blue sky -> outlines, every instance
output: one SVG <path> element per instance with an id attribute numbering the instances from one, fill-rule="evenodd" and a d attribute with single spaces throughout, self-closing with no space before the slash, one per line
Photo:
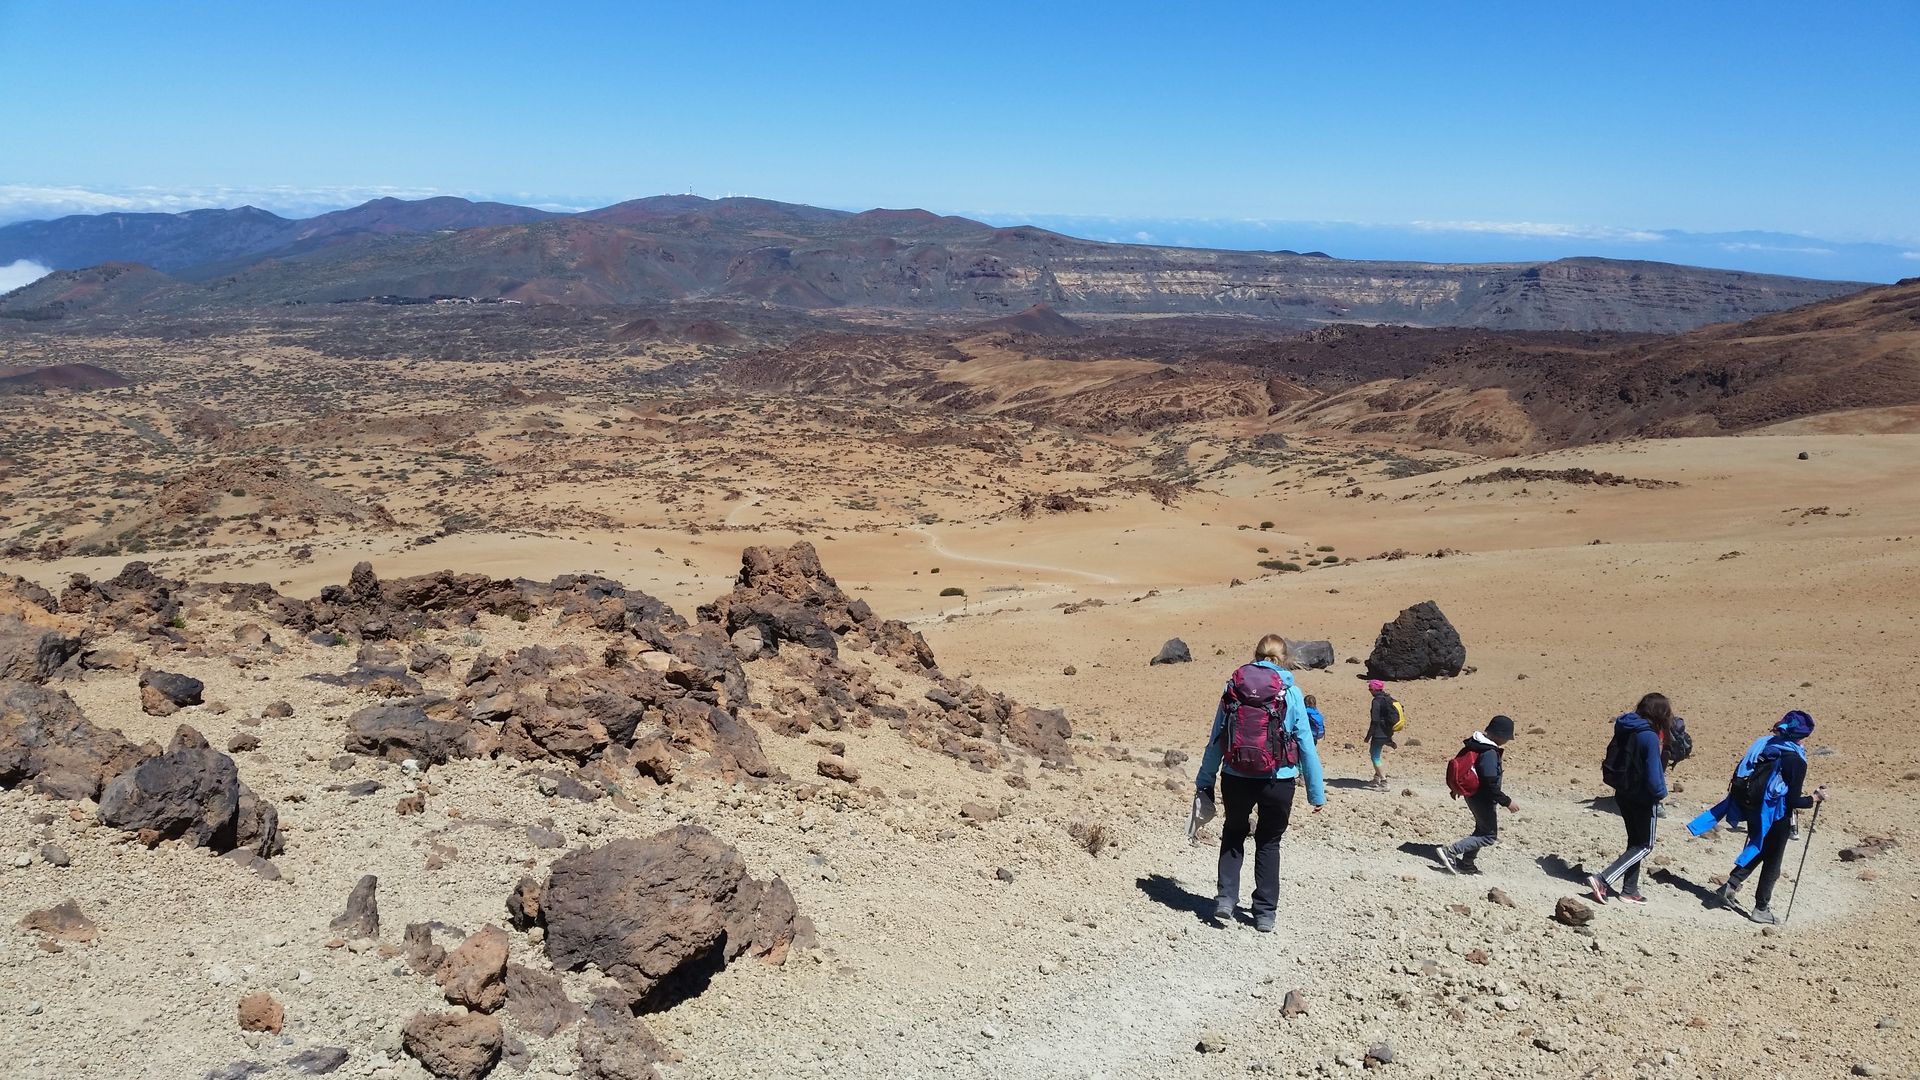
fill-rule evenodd
<path id="1" fill-rule="evenodd" d="M 1308 248 L 1345 236 L 1348 255 L 1405 242 L 1422 258 L 1546 257 L 1623 247 L 1661 258 L 1660 231 L 1776 233 L 1784 240 L 1709 242 L 1693 260 L 1748 266 L 1738 244 L 1778 248 L 1767 267 L 1839 277 L 1842 259 L 1814 251 L 1872 244 L 1891 277 L 1920 242 L 1920 3 L 1640 3 L 931 5 L 873 4 L 136 3 L 0 1 L 0 220 L 89 208 L 177 208 L 247 202 L 302 214 L 386 192 L 473 194 L 555 206 L 588 206 L 666 190 L 747 194 L 847 208 L 914 205 L 1007 221 L 1108 222 L 1104 234 L 1172 240 L 1183 230 L 1235 245 Z"/>

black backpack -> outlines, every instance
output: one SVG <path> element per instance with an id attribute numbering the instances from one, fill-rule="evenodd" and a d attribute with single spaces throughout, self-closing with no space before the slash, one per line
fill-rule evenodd
<path id="1" fill-rule="evenodd" d="M 1737 770 L 1730 781 L 1728 796 L 1731 801 L 1749 815 L 1756 815 L 1764 803 L 1767 791 L 1778 768 L 1779 758 L 1778 753 L 1763 753 L 1756 759 L 1753 769 L 1743 777 Z"/>
<path id="2" fill-rule="evenodd" d="M 1693 752 L 1693 741 L 1687 731 L 1683 717 L 1673 716 L 1669 730 L 1663 744 L 1664 763 L 1669 766 L 1677 764 L 1689 758 Z"/>
<path id="3" fill-rule="evenodd" d="M 1617 791 L 1628 786 L 1635 767 L 1635 756 L 1633 752 L 1633 739 L 1617 727 L 1607 748 L 1601 767 L 1603 782 Z"/>

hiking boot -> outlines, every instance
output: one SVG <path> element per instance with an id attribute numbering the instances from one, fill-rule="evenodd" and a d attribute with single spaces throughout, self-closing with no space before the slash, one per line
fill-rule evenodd
<path id="1" fill-rule="evenodd" d="M 1213 912 L 1213 917 L 1217 920 L 1223 922 L 1230 922 L 1233 918 L 1236 901 L 1232 898 L 1217 898 Z"/>
<path id="2" fill-rule="evenodd" d="M 1739 884 L 1733 881 L 1727 881 L 1713 894 L 1712 902 L 1715 906 L 1732 908 L 1735 904 Z"/>
<path id="3" fill-rule="evenodd" d="M 1435 849 L 1437 858 L 1448 872 L 1457 875 L 1462 871 L 1461 863 L 1456 862 L 1456 856 L 1452 853 L 1447 845 L 1438 845 Z"/>
<path id="4" fill-rule="evenodd" d="M 1757 908 L 1749 913 L 1750 920 L 1756 923 L 1775 926 L 1780 925 L 1781 920 L 1768 908 Z"/>
<path id="5" fill-rule="evenodd" d="M 1464 858 L 1458 861 L 1458 871 L 1463 874 L 1477 876 L 1482 872 L 1475 861 L 1471 858 Z"/>
<path id="6" fill-rule="evenodd" d="M 1607 903 L 1607 887 L 1600 877 L 1594 875 L 1589 875 L 1587 881 L 1591 897 L 1598 903 L 1603 904 Z"/>
<path id="7" fill-rule="evenodd" d="M 1273 913 L 1263 913 L 1256 916 L 1255 923 L 1255 929 L 1262 933 L 1272 933 L 1275 929 L 1277 916 Z"/>

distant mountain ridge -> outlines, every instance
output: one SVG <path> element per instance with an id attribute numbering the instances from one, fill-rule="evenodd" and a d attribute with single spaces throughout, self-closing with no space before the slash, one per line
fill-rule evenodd
<path id="1" fill-rule="evenodd" d="M 71 272 L 104 263 L 138 263 L 178 279 L 178 288 L 148 290 L 133 304 L 104 288 L 66 301 L 55 318 L 92 310 L 170 310 L 335 302 L 371 296 L 473 296 L 580 305 L 719 299 L 755 301 L 787 307 L 999 316 L 1044 304 L 1064 315 L 1205 313 L 1312 322 L 1385 322 L 1507 329 L 1677 331 L 1765 314 L 1854 292 L 1863 285 L 1640 262 L 1570 258 L 1542 263 L 1455 264 L 1344 260 L 1284 251 L 1232 251 L 1096 242 L 1028 226 L 1002 227 L 921 210 L 841 211 L 753 198 L 647 197 L 573 215 L 446 197 L 410 201 L 388 198 L 298 221 L 250 207 L 169 214 L 85 215 L 0 227 L 0 264 L 23 258 Z M 0 301 L 0 313 L 52 312 L 43 289 L 29 288 Z"/>

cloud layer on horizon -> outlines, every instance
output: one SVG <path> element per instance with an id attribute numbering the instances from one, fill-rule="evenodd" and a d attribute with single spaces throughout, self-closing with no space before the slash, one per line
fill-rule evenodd
<path id="1" fill-rule="evenodd" d="M 1383 223 L 1235 218 L 1142 218 L 1122 216 L 960 211 L 997 225 L 1033 224 L 1074 235 L 1109 242 L 1212 248 L 1320 250 L 1341 258 L 1442 262 L 1496 262 L 1539 261 L 1578 256 L 1640 259 L 1832 279 L 1891 281 L 1910 275 L 1920 256 L 1911 243 L 1838 242 L 1797 235 L 1758 231 L 1713 233 L 1529 221 L 1441 220 Z M 0 224 L 70 215 L 118 212 L 174 212 L 251 205 L 293 218 L 307 217 L 385 197 L 415 199 L 444 195 L 496 200 L 561 212 L 574 212 L 612 203 L 618 199 L 383 186 L 136 188 L 106 190 L 64 185 L 0 184 Z"/>
<path id="2" fill-rule="evenodd" d="M 51 272 L 50 268 L 37 262 L 21 259 L 5 265 L 0 265 L 0 295 L 28 285 Z"/>

